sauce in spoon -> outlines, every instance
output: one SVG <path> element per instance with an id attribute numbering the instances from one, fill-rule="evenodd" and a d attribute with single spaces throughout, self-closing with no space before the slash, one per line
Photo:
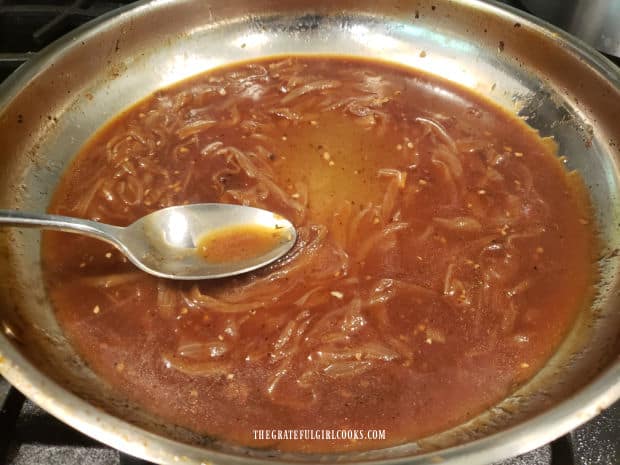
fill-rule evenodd
<path id="1" fill-rule="evenodd" d="M 265 254 L 279 245 L 291 240 L 291 232 L 285 228 L 252 224 L 237 225 L 221 228 L 210 232 L 199 239 L 197 246 L 198 254 L 210 263 L 222 263 L 239 262 L 258 257 Z"/>

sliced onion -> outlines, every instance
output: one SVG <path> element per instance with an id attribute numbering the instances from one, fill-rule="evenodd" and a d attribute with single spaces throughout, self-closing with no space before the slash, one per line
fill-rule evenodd
<path id="1" fill-rule="evenodd" d="M 183 299 L 188 306 L 195 308 L 197 307 L 216 312 L 227 313 L 235 313 L 246 312 L 250 310 L 255 310 L 265 306 L 267 302 L 256 302 L 230 303 L 210 296 L 210 295 L 202 293 L 197 285 L 193 285 L 189 293 L 183 294 Z"/>
<path id="2" fill-rule="evenodd" d="M 332 378 L 337 378 L 358 376 L 372 368 L 372 362 L 368 361 L 345 361 L 332 363 L 323 369 L 324 374 Z"/>
<path id="3" fill-rule="evenodd" d="M 447 218 L 433 218 L 433 222 L 437 225 L 443 228 L 447 229 L 451 231 L 471 233 L 476 233 L 482 231 L 482 226 L 479 221 L 472 217 L 468 217 L 460 216 L 461 217 Z"/>
<path id="4" fill-rule="evenodd" d="M 339 81 L 333 80 L 320 80 L 318 81 L 312 82 L 301 86 L 290 92 L 283 98 L 281 100 L 281 104 L 286 104 L 308 93 L 316 91 L 320 91 L 337 88 L 343 84 Z"/>
<path id="5" fill-rule="evenodd" d="M 428 118 L 418 117 L 414 120 L 432 129 L 443 140 L 453 153 L 457 153 L 457 147 L 455 142 L 444 127 L 439 123 Z"/>
<path id="6" fill-rule="evenodd" d="M 212 377 L 222 377 L 230 373 L 232 367 L 229 362 L 203 361 L 198 362 L 169 355 L 165 355 L 162 359 L 166 367 L 173 369 L 189 376 Z"/>
<path id="7" fill-rule="evenodd" d="M 85 277 L 79 279 L 80 284 L 88 286 L 104 288 L 112 288 L 131 283 L 144 278 L 144 274 L 138 271 L 133 271 L 129 272 Z"/>
<path id="8" fill-rule="evenodd" d="M 227 344 L 221 341 L 213 341 L 211 342 L 191 342 L 180 345 L 177 350 L 178 356 L 197 360 L 203 360 L 211 358 L 218 358 L 225 354 L 229 349 Z"/>
<path id="9" fill-rule="evenodd" d="M 182 140 L 187 138 L 193 135 L 200 133 L 209 129 L 217 125 L 219 123 L 214 120 L 201 120 L 186 124 L 175 132 L 177 137 Z"/>
<path id="10" fill-rule="evenodd" d="M 382 230 L 372 234 L 363 242 L 362 242 L 357 251 L 356 260 L 358 262 L 364 261 L 372 249 L 376 248 L 378 244 L 388 236 L 402 230 L 406 229 L 409 225 L 408 223 L 401 222 L 399 223 L 392 223 L 383 228 Z"/>
<path id="11" fill-rule="evenodd" d="M 274 114 L 275 115 L 286 119 L 292 121 L 298 121 L 302 119 L 302 117 L 299 113 L 295 112 L 293 112 L 290 108 L 282 107 L 284 108 L 279 108 L 271 110 L 270 113 Z"/>

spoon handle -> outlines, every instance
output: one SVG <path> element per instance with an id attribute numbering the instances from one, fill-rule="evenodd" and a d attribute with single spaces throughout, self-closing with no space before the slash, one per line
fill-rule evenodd
<path id="1" fill-rule="evenodd" d="M 118 246 L 118 242 L 117 235 L 123 228 L 93 221 L 78 218 L 56 215 L 28 213 L 12 210 L 4 210 L 0 209 L 0 225 L 49 229 L 82 234 L 103 240 Z"/>

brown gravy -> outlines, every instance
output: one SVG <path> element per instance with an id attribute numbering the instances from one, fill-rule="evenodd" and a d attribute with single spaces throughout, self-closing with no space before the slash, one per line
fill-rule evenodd
<path id="1" fill-rule="evenodd" d="M 106 382 L 162 419 L 206 435 L 241 444 L 294 451 L 332 451 L 384 447 L 420 438 L 459 424 L 504 398 L 540 370 L 568 331 L 578 310 L 588 303 L 593 277 L 593 237 L 588 202 L 578 175 L 565 171 L 552 146 L 520 121 L 479 96 L 446 81 L 410 69 L 362 59 L 323 57 L 271 58 L 217 69 L 155 93 L 115 118 L 89 141 L 61 179 L 49 211 L 125 225 L 156 209 L 185 203 L 224 202 L 246 204 L 275 211 L 294 222 L 300 237 L 292 252 L 274 265 L 243 277 L 207 282 L 176 282 L 157 279 L 136 270 L 121 254 L 105 243 L 62 233 L 46 232 L 43 247 L 44 271 L 58 320 L 82 357 Z M 254 429 L 385 429 L 386 440 L 256 440 Z"/>
<path id="2" fill-rule="evenodd" d="M 200 238 L 197 245 L 198 254 L 208 262 L 215 263 L 237 262 L 252 259 L 265 254 L 286 240 L 283 230 L 259 225 L 239 225 L 218 229 Z"/>

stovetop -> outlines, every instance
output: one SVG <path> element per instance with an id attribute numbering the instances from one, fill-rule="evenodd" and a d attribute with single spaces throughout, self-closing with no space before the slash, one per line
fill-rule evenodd
<path id="1" fill-rule="evenodd" d="M 56 419 L 28 400 L 0 376 L 0 464 L 15 465 L 147 465 L 148 462 L 126 455 L 80 433 Z M 0 0 L 0 82 L 43 47 L 80 25 L 109 11 L 132 2 L 128 0 L 110 1 L 87 0 Z M 620 401 L 583 426 L 552 442 L 531 452 L 501 462 L 495 465 L 620 465 Z M 519 0 L 504 0 L 506 4 L 521 7 Z"/>

